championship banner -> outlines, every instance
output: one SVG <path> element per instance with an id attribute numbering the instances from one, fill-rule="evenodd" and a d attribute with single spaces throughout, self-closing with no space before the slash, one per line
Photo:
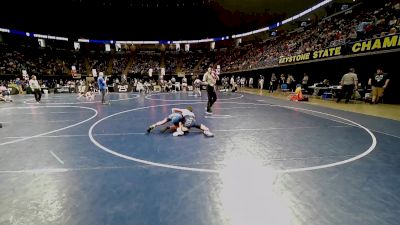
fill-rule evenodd
<path id="1" fill-rule="evenodd" d="M 285 64 L 298 62 L 302 62 L 312 60 L 326 58 L 328 58 L 342 55 L 342 48 L 345 46 L 339 46 L 337 47 L 329 48 L 312 52 L 304 53 L 299 55 L 284 57 L 279 58 L 279 63 L 280 65 Z"/>
<path id="2" fill-rule="evenodd" d="M 279 65 L 287 64 L 291 63 L 302 62 L 318 59 L 327 58 L 344 55 L 355 55 L 355 54 L 371 52 L 382 50 L 392 49 L 396 48 L 400 48 L 400 34 L 395 34 L 397 35 L 392 35 L 379 38 L 372 39 L 350 43 L 349 44 L 317 51 L 305 53 L 299 55 L 283 57 L 279 57 Z"/>
<path id="3" fill-rule="evenodd" d="M 399 48 L 400 46 L 400 35 L 392 35 L 390 36 L 389 36 L 373 39 L 356 42 L 351 44 L 351 53 L 355 54 L 359 53 L 370 52 L 374 51 L 390 49 L 395 48 Z"/>

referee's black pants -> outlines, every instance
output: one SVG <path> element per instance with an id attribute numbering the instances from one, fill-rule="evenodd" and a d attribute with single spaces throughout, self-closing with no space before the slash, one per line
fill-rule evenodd
<path id="1" fill-rule="evenodd" d="M 337 99 L 337 102 L 339 102 L 344 98 L 346 99 L 345 102 L 348 103 L 353 94 L 353 93 L 355 86 L 354 84 L 350 85 L 343 85 L 341 90 Z"/>
<path id="2" fill-rule="evenodd" d="M 35 100 L 38 102 L 42 101 L 41 100 L 41 89 L 34 89 L 33 93 L 34 91 Z"/>
<path id="3" fill-rule="evenodd" d="M 207 85 L 208 102 L 207 107 L 207 112 L 211 112 L 211 108 L 216 101 L 217 99 L 216 90 L 215 92 L 215 87 L 213 86 Z"/>

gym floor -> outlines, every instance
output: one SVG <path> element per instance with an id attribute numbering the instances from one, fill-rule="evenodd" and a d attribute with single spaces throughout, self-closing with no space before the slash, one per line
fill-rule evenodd
<path id="1" fill-rule="evenodd" d="M 196 97 L 190 93 L 176 93 L 145 95 L 131 94 L 109 94 L 110 105 L 102 105 L 98 95 L 94 101 L 79 99 L 74 94 L 44 95 L 40 104 L 35 103 L 32 96 L 16 96 L 13 103 L 0 105 L 0 159 L 0 224 L 31 225 L 90 225 L 266 225 L 311 225 L 397 225 L 400 212 L 400 120 L 390 119 L 310 104 L 246 93 L 219 93 L 211 116 L 204 115 L 207 97 L 204 91 L 202 97 Z M 216 136 L 209 138 L 193 128 L 186 136 L 173 137 L 171 133 L 163 133 L 157 128 L 147 135 L 146 130 L 149 125 L 163 119 L 171 112 L 171 108 L 192 106 L 198 121 L 211 129 Z"/>

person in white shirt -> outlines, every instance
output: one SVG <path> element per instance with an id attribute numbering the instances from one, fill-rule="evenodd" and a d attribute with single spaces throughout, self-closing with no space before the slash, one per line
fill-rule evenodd
<path id="1" fill-rule="evenodd" d="M 172 89 L 172 92 L 176 92 L 176 81 L 175 77 L 172 77 L 171 80 L 170 80 L 174 89 L 173 91 Z"/>
<path id="2" fill-rule="evenodd" d="M 29 80 L 29 85 L 33 92 L 35 97 L 36 102 L 39 103 L 40 103 L 41 99 L 41 88 L 37 80 L 35 75 L 32 75 L 30 82 Z"/>
<path id="3" fill-rule="evenodd" d="M 78 87 L 78 95 L 77 99 L 81 99 L 80 98 L 85 96 L 86 98 L 86 88 L 85 84 L 83 80 L 79 80 L 81 81 L 78 81 L 79 86 Z"/>
<path id="4" fill-rule="evenodd" d="M 92 84 L 89 81 L 88 83 L 87 87 L 88 85 L 87 92 L 83 95 L 85 96 L 87 100 L 92 101 L 93 101 L 95 96 L 94 92 L 94 88 Z"/>
<path id="5" fill-rule="evenodd" d="M 181 91 L 181 85 L 179 81 L 175 83 L 175 91 Z"/>
<path id="6" fill-rule="evenodd" d="M 201 87 L 202 81 L 198 78 L 197 77 L 193 84 L 194 85 L 194 89 L 195 97 L 200 96 L 201 98 Z"/>
<path id="7" fill-rule="evenodd" d="M 339 103 L 344 97 L 346 99 L 344 103 L 348 103 L 353 94 L 354 91 L 357 90 L 358 84 L 358 78 L 354 68 L 350 68 L 348 73 L 347 73 L 344 75 L 343 76 L 340 83 L 342 87 L 340 92 L 338 95 L 337 101 L 335 102 Z"/>
<path id="8" fill-rule="evenodd" d="M 138 82 L 137 78 L 134 78 L 134 85 L 136 92 L 137 90 L 137 86 Z"/>
<path id="9" fill-rule="evenodd" d="M 144 90 L 145 94 L 150 94 L 151 90 L 151 84 L 147 81 L 145 81 L 144 84 Z"/>
<path id="10" fill-rule="evenodd" d="M 144 87 L 144 86 L 141 80 L 139 80 L 136 87 L 136 90 L 140 93 L 145 90 Z"/>
<path id="11" fill-rule="evenodd" d="M 238 91 L 238 86 L 236 82 L 233 82 L 232 85 L 231 93 L 232 91 L 233 93 Z"/>
<path id="12" fill-rule="evenodd" d="M 206 110 L 206 113 L 211 114 L 212 114 L 212 107 L 214 103 L 215 103 L 217 99 L 216 90 L 216 83 L 219 78 L 217 74 L 214 71 L 213 72 L 211 67 L 209 67 L 207 72 L 204 74 L 203 78 L 203 82 L 207 84 L 208 102 Z"/>
<path id="13" fill-rule="evenodd" d="M 230 84 L 232 91 L 233 89 L 233 85 L 234 87 L 235 81 L 234 77 L 233 75 L 230 79 Z"/>
<path id="14" fill-rule="evenodd" d="M 187 83 L 187 79 L 185 76 L 182 80 L 182 91 L 186 92 L 187 90 L 187 85 L 188 87 Z"/>
<path id="15" fill-rule="evenodd" d="M 264 76 L 260 75 L 259 80 L 258 84 L 259 83 L 259 85 L 258 85 L 260 90 L 264 89 L 263 88 L 264 82 Z"/>
<path id="16" fill-rule="evenodd" d="M 245 87 L 245 83 L 246 79 L 243 77 L 240 79 L 240 83 L 241 87 Z"/>

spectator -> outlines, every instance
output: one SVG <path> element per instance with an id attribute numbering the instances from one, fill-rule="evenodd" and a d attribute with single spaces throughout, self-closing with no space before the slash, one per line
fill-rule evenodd
<path id="1" fill-rule="evenodd" d="M 41 99 L 41 88 L 39 84 L 35 75 L 32 75 L 30 82 L 29 80 L 29 85 L 31 89 L 34 94 L 36 102 L 39 103 L 40 103 Z"/>
<path id="2" fill-rule="evenodd" d="M 259 85 L 258 85 L 260 90 L 264 89 L 263 88 L 264 82 L 264 76 L 262 75 L 259 76 L 259 82 L 258 80 Z"/>
<path id="3" fill-rule="evenodd" d="M 295 90 L 296 86 L 294 77 L 290 74 L 288 74 L 288 79 L 287 77 L 286 84 L 288 85 L 288 89 L 293 92 Z"/>
<path id="4" fill-rule="evenodd" d="M 275 74 L 276 73 L 272 73 L 270 81 L 269 89 L 269 93 L 273 93 L 274 92 L 276 88 L 277 78 Z"/>
<path id="5" fill-rule="evenodd" d="M 369 79 L 368 84 L 372 86 L 372 99 L 371 104 L 377 104 L 381 97 L 382 98 L 383 97 L 385 89 L 386 89 L 389 83 L 390 79 L 389 75 L 383 72 L 383 71 L 380 67 L 379 69 L 378 67 L 377 72 L 373 77 Z"/>
<path id="6" fill-rule="evenodd" d="M 390 20 L 388 24 L 389 26 L 390 27 L 394 26 L 397 22 L 397 20 L 396 16 L 393 16 L 391 20 Z"/>
<path id="7" fill-rule="evenodd" d="M 357 31 L 354 29 L 352 29 L 348 36 L 348 39 L 350 39 L 350 41 L 356 41 L 358 36 L 357 35 Z"/>

